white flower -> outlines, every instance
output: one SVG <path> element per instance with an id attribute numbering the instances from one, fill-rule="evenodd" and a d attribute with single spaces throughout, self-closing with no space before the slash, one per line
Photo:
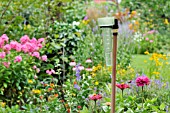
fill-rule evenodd
<path id="1" fill-rule="evenodd" d="M 73 23 L 73 26 L 77 26 L 81 23 L 79 22 L 73 21 L 72 25 Z"/>

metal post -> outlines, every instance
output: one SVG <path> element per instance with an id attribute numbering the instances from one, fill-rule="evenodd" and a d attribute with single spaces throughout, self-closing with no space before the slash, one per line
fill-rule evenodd
<path id="1" fill-rule="evenodd" d="M 115 100 L 116 96 L 116 63 L 117 49 L 117 42 L 118 28 L 118 21 L 119 20 L 115 19 L 115 25 L 113 25 L 113 48 L 112 55 L 113 59 L 112 62 L 113 60 L 112 67 L 112 82 L 111 80 L 112 87 L 111 102 L 111 113 L 115 113 L 115 108 L 116 98 Z"/>
<path id="2" fill-rule="evenodd" d="M 116 100 L 115 102 L 116 98 L 115 100 L 116 94 L 116 59 L 117 47 L 117 43 L 118 27 L 118 21 L 116 18 L 114 21 L 114 18 L 110 18 L 106 17 L 108 18 L 99 18 L 98 20 L 100 28 L 109 28 L 113 29 L 113 40 L 112 55 L 112 59 L 113 57 L 112 62 L 112 75 L 111 80 L 112 78 L 111 82 L 112 86 L 111 101 L 111 113 L 115 113 L 115 106 Z"/>

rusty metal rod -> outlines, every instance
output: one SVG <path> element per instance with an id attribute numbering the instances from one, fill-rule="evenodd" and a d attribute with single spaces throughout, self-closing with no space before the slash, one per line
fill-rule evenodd
<path id="1" fill-rule="evenodd" d="M 115 108 L 116 98 L 115 100 L 116 96 L 116 63 L 117 49 L 117 34 L 114 34 L 113 37 L 113 48 L 112 55 L 113 59 L 112 66 L 112 82 L 111 80 L 112 87 L 111 102 L 111 113 L 115 113 Z"/>

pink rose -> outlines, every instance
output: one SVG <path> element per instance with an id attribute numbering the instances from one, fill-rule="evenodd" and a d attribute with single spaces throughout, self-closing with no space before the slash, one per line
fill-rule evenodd
<path id="1" fill-rule="evenodd" d="M 27 53 L 28 51 L 28 49 L 26 45 L 22 45 L 22 47 L 21 48 L 24 53 Z"/>
<path id="2" fill-rule="evenodd" d="M 39 77 L 35 75 L 34 78 L 35 79 L 37 79 Z"/>
<path id="3" fill-rule="evenodd" d="M 0 52 L 0 58 L 4 59 L 3 58 L 6 56 L 6 53 L 4 52 Z"/>
<path id="4" fill-rule="evenodd" d="M 9 68 L 10 64 L 10 62 L 3 62 L 3 65 L 7 68 Z"/>
<path id="5" fill-rule="evenodd" d="M 52 74 L 55 74 L 56 73 L 52 68 L 51 70 Z"/>
<path id="6" fill-rule="evenodd" d="M 28 42 L 32 43 L 37 44 L 37 39 L 35 38 L 33 38 Z"/>
<path id="7" fill-rule="evenodd" d="M 53 73 L 49 70 L 46 70 L 46 73 L 50 75 Z"/>
<path id="8" fill-rule="evenodd" d="M 47 56 L 45 55 L 42 56 L 42 61 L 47 61 Z"/>
<path id="9" fill-rule="evenodd" d="M 40 71 L 40 69 L 38 68 L 36 68 L 36 72 L 39 73 Z"/>
<path id="10" fill-rule="evenodd" d="M 21 43 L 24 44 L 29 41 L 30 41 L 30 38 L 26 35 L 25 35 L 21 37 L 20 40 Z"/>
<path id="11" fill-rule="evenodd" d="M 3 48 L 4 44 L 4 40 L 0 37 L 0 48 Z"/>
<path id="12" fill-rule="evenodd" d="M 152 41 L 154 40 L 150 40 L 150 43 L 154 42 Z"/>
<path id="13" fill-rule="evenodd" d="M 150 39 L 148 38 L 144 39 L 147 41 Z"/>
<path id="14" fill-rule="evenodd" d="M 23 61 L 22 60 L 22 57 L 20 56 L 16 56 L 14 62 L 14 63 L 19 62 Z"/>
<path id="15" fill-rule="evenodd" d="M 32 56 L 35 56 L 36 58 L 40 58 L 40 56 L 39 52 L 33 52 Z"/>
<path id="16" fill-rule="evenodd" d="M 33 67 L 33 69 L 36 69 L 37 68 L 35 64 Z"/>
<path id="17" fill-rule="evenodd" d="M 19 43 L 17 43 L 15 49 L 17 52 L 20 52 L 22 48 L 22 45 Z"/>
<path id="18" fill-rule="evenodd" d="M 7 44 L 9 39 L 8 36 L 5 34 L 3 34 L 1 37 L 1 39 L 7 42 Z"/>
<path id="19" fill-rule="evenodd" d="M 6 44 L 3 48 L 4 50 L 9 51 L 11 50 L 11 46 L 8 44 Z"/>
<path id="20" fill-rule="evenodd" d="M 52 68 L 50 72 L 50 70 L 46 70 L 46 73 L 50 75 L 53 74 L 55 74 L 55 72 Z"/>
<path id="21" fill-rule="evenodd" d="M 41 43 L 45 41 L 44 38 L 41 38 L 37 40 L 39 41 L 37 42 Z"/>

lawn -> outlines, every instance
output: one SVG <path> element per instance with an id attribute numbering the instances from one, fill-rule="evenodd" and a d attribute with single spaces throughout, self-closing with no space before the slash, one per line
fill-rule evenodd
<path id="1" fill-rule="evenodd" d="M 138 73 L 143 73 L 147 75 L 152 74 L 150 75 L 154 75 L 153 74 L 154 71 L 155 73 L 155 75 L 158 77 L 159 76 L 163 78 L 163 79 L 167 79 L 170 80 L 169 74 L 170 72 L 170 59 L 168 56 L 167 58 L 169 59 L 162 61 L 164 60 L 161 60 L 163 64 L 162 66 L 156 67 L 157 66 L 152 66 L 152 67 L 151 69 L 151 65 L 153 65 L 153 60 L 152 62 L 150 59 L 150 58 L 153 54 L 146 55 L 136 54 L 134 56 L 133 54 L 132 62 L 132 66 L 137 72 Z M 149 72 L 151 71 L 153 70 L 155 70 L 151 73 Z M 156 73 L 156 72 L 160 72 L 158 73 Z"/>

